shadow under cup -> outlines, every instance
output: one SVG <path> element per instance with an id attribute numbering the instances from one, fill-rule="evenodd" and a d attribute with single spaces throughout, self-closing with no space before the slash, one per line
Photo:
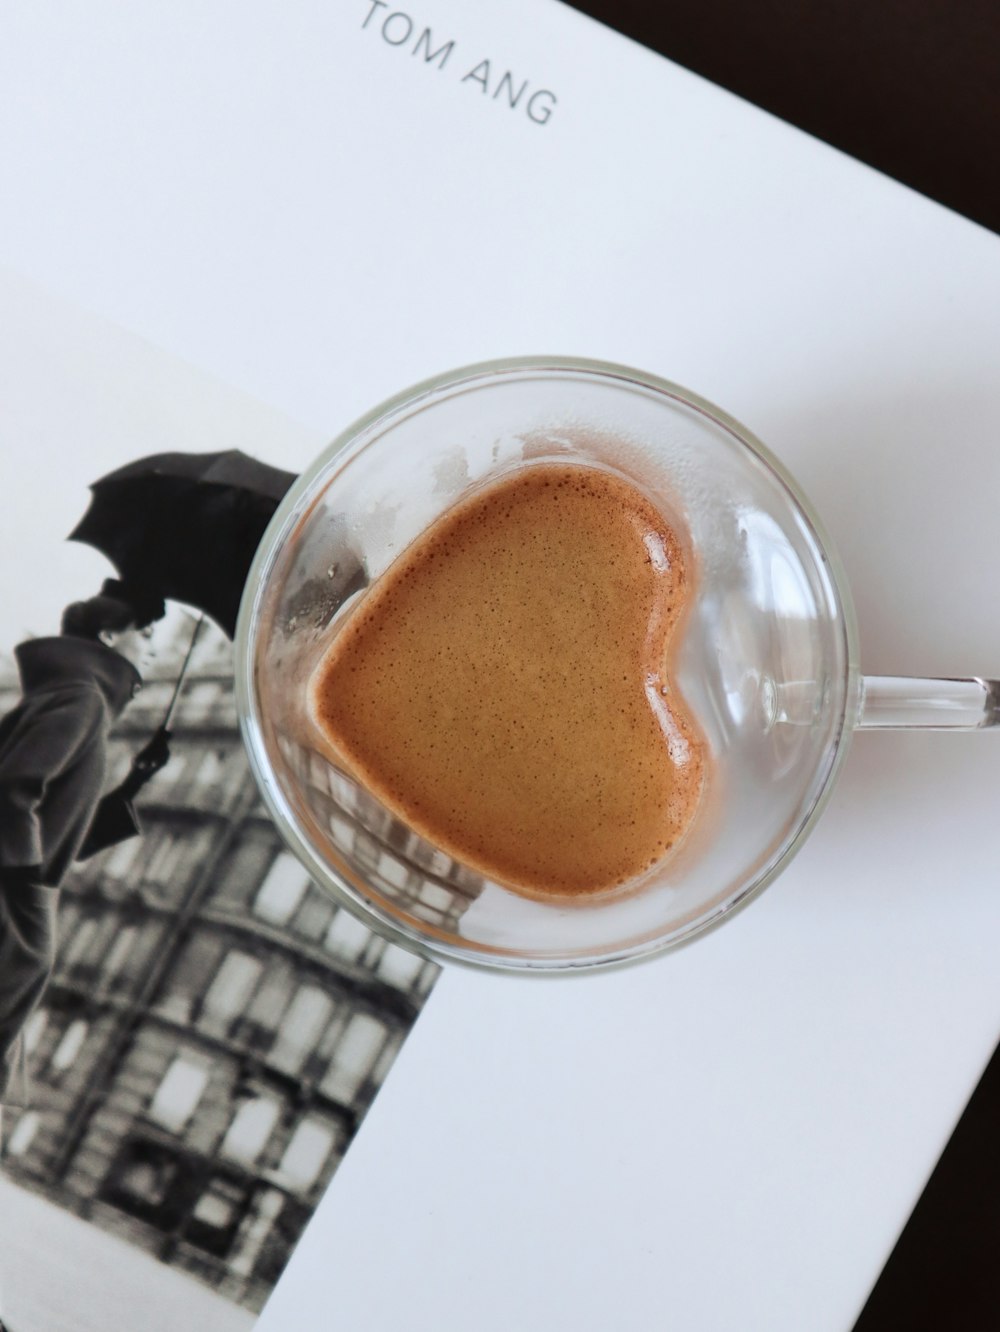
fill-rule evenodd
<path id="1" fill-rule="evenodd" d="M 429 957 L 509 970 L 572 971 L 624 962 L 684 942 L 729 915 L 773 878 L 801 841 L 825 800 L 854 723 L 858 684 L 853 617 L 845 586 L 808 504 L 765 448 L 726 415 L 683 389 L 624 367 L 555 358 L 530 358 L 474 366 L 422 384 L 380 407 L 347 431 L 294 485 L 263 540 L 244 595 L 237 636 L 237 694 L 245 740 L 263 796 L 284 838 L 319 885 L 374 929 Z M 472 489 L 518 464 L 542 460 L 573 461 L 610 468 L 630 480 L 658 506 L 687 545 L 695 589 L 673 658 L 672 676 L 707 740 L 706 785 L 700 809 L 685 839 L 662 864 L 616 895 L 546 903 L 519 896 L 453 860 L 397 818 L 335 763 L 308 710 L 309 682 L 340 620 L 409 543 Z"/>

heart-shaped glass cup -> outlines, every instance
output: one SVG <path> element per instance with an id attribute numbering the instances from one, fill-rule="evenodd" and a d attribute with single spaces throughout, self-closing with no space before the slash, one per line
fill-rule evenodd
<path id="1" fill-rule="evenodd" d="M 997 724 L 998 686 L 993 681 L 865 678 L 859 674 L 853 609 L 840 566 L 807 499 L 765 447 L 728 415 L 684 389 L 630 368 L 583 360 L 533 357 L 474 365 L 420 384 L 376 408 L 344 433 L 292 487 L 261 543 L 244 595 L 236 638 L 236 691 L 244 738 L 262 794 L 283 837 L 319 885 L 375 930 L 428 957 L 508 971 L 565 973 L 632 961 L 686 941 L 724 920 L 753 897 L 789 862 L 826 802 L 854 728 L 910 726 L 971 729 Z M 682 844 L 627 892 L 550 902 L 528 899 L 468 869 L 406 825 L 331 759 L 309 708 L 309 683 L 340 621 L 409 544 L 470 491 L 513 467 L 543 460 L 580 462 L 617 470 L 686 528 L 696 590 L 672 663 L 672 675 L 707 739 L 708 774 L 700 811 Z"/>

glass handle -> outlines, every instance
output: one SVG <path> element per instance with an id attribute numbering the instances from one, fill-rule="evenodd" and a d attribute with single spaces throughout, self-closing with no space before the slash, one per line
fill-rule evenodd
<path id="1" fill-rule="evenodd" d="M 882 676 L 864 676 L 861 682 L 859 714 L 856 724 L 858 729 L 923 729 L 972 731 L 1000 725 L 1000 681 L 980 678 L 946 679 Z"/>

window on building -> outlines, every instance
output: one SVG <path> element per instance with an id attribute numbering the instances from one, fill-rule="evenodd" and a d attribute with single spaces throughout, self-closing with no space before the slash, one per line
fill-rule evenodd
<path id="1" fill-rule="evenodd" d="M 26 1054 L 31 1055 L 37 1048 L 48 1022 L 48 1010 L 44 1008 L 37 1008 L 30 1016 L 25 1024 L 23 1031 L 23 1043 Z"/>
<path id="2" fill-rule="evenodd" d="M 374 871 L 377 871 L 381 854 L 381 844 L 368 833 L 359 830 L 354 843 L 354 854 L 358 861 Z"/>
<path id="3" fill-rule="evenodd" d="M 217 1178 L 212 1180 L 199 1197 L 192 1211 L 186 1230 L 187 1240 L 223 1259 L 229 1250 L 246 1206 L 247 1191 L 245 1186 L 236 1181 L 223 1178 Z"/>
<path id="4" fill-rule="evenodd" d="M 292 927 L 296 934 L 316 942 L 323 938 L 330 924 L 335 909 L 329 899 L 314 888 L 310 888 L 296 914 L 292 923 Z"/>
<path id="5" fill-rule="evenodd" d="M 168 1234 L 176 1232 L 189 1212 L 191 1201 L 202 1187 L 200 1163 L 174 1145 L 139 1137 L 130 1137 L 125 1140 L 102 1182 L 99 1197 L 119 1209 L 140 1218 Z"/>
<path id="6" fill-rule="evenodd" d="M 143 849 L 141 838 L 130 838 L 118 844 L 107 853 L 102 865 L 103 872 L 112 879 L 123 881 L 128 881 L 133 871 L 138 855 Z"/>
<path id="7" fill-rule="evenodd" d="M 152 916 L 136 926 L 136 934 L 128 953 L 124 956 L 118 969 L 119 982 L 143 980 L 147 979 L 151 968 L 159 957 L 165 936 L 171 927 L 162 917 Z"/>
<path id="8" fill-rule="evenodd" d="M 350 1103 L 357 1094 L 362 1085 L 371 1075 L 388 1033 L 384 1025 L 371 1015 L 360 1013 L 352 1016 L 334 1050 L 327 1073 L 320 1085 L 324 1093 L 344 1103 Z"/>
<path id="9" fill-rule="evenodd" d="M 263 970 L 263 963 L 247 953 L 235 950 L 226 954 L 204 998 L 201 1017 L 202 1024 L 221 1033 L 226 1032 L 233 1019 L 244 1011 Z"/>
<path id="10" fill-rule="evenodd" d="M 198 789 L 203 792 L 212 790 L 223 783 L 226 775 L 226 753 L 215 750 L 209 750 L 202 758 L 197 767 L 194 780 Z"/>
<path id="11" fill-rule="evenodd" d="M 133 924 L 118 928 L 111 946 L 106 955 L 103 969 L 106 976 L 113 977 L 123 970 L 134 950 L 139 931 Z"/>
<path id="12" fill-rule="evenodd" d="M 97 932 L 97 920 L 91 916 L 79 920 L 71 936 L 66 938 L 65 949 L 63 957 L 63 965 L 67 970 L 75 967 L 85 959 Z"/>
<path id="13" fill-rule="evenodd" d="M 170 886 L 177 878 L 186 853 L 190 854 L 190 847 L 181 837 L 174 837 L 164 832 L 160 837 L 143 869 L 142 877 L 144 881 L 161 886 Z"/>
<path id="14" fill-rule="evenodd" d="M 120 918 L 116 912 L 104 910 L 97 918 L 97 930 L 88 948 L 87 962 L 91 963 L 103 970 L 106 957 L 120 926 Z"/>
<path id="15" fill-rule="evenodd" d="M 252 908 L 254 915 L 272 924 L 285 925 L 299 905 L 309 885 L 308 877 L 298 860 L 288 852 L 280 852 L 272 864 L 254 900 Z"/>
<path id="16" fill-rule="evenodd" d="M 232 1223 L 234 1212 L 234 1202 L 216 1190 L 209 1188 L 198 1200 L 192 1214 L 194 1219 L 214 1228 L 220 1228 L 228 1226 Z"/>
<path id="17" fill-rule="evenodd" d="M 7 1152 L 12 1156 L 16 1157 L 24 1155 L 30 1147 L 41 1125 L 41 1119 L 38 1112 L 30 1110 L 22 1114 L 7 1143 Z"/>
<path id="18" fill-rule="evenodd" d="M 225 862 L 213 895 L 216 900 L 241 907 L 255 895 L 273 858 L 276 840 L 269 830 L 245 824 L 240 828 L 237 840 Z"/>
<path id="19" fill-rule="evenodd" d="M 152 779 L 145 791 L 149 798 L 178 802 L 185 806 L 191 804 L 193 798 L 200 797 L 203 804 L 207 797 L 213 796 L 224 779 L 225 767 L 225 750 L 205 749 L 199 745 L 185 744 L 183 733 L 180 743 L 175 745 L 169 761 Z"/>
<path id="20" fill-rule="evenodd" d="M 164 1015 L 180 1023 L 190 1022 L 193 1005 L 204 993 L 212 978 L 216 975 L 222 953 L 222 942 L 218 937 L 204 933 L 197 935 L 187 943 L 177 963 L 172 968 L 166 981 L 164 990 L 157 999 L 156 1007 Z"/>
<path id="21" fill-rule="evenodd" d="M 209 1069 L 207 1062 L 191 1055 L 176 1056 L 169 1067 L 154 1096 L 148 1111 L 149 1117 L 172 1132 L 179 1133 L 183 1131 L 197 1107 L 208 1083 Z"/>
<path id="22" fill-rule="evenodd" d="M 256 1050 L 262 1054 L 270 1048 L 296 987 L 297 972 L 289 962 L 279 957 L 273 957 L 268 964 L 266 972 L 255 992 L 244 1017 L 237 1025 L 236 1032 L 241 1039 L 246 1041 Z"/>
<path id="23" fill-rule="evenodd" d="M 327 931 L 324 941 L 324 947 L 346 961 L 356 961 L 370 942 L 372 935 L 368 928 L 347 911 L 341 908 L 336 913 Z"/>
<path id="24" fill-rule="evenodd" d="M 280 1116 L 282 1104 L 276 1097 L 258 1096 L 241 1104 L 235 1115 L 219 1149 L 221 1155 L 249 1166 L 254 1165 L 265 1147 Z"/>
<path id="25" fill-rule="evenodd" d="M 372 1082 L 376 1088 L 381 1087 L 387 1076 L 392 1064 L 399 1052 L 403 1037 L 401 1032 L 396 1031 L 386 1041 L 374 1065 L 370 1076 Z"/>
<path id="26" fill-rule="evenodd" d="M 84 1019 L 76 1019 L 70 1023 L 51 1058 L 50 1065 L 54 1071 L 63 1072 L 72 1066 L 78 1057 L 88 1034 L 89 1025 Z"/>
<path id="27" fill-rule="evenodd" d="M 136 1199 L 155 1207 L 161 1205 L 165 1199 L 169 1180 L 169 1172 L 152 1161 L 139 1160 L 129 1165 L 122 1173 L 120 1180 L 122 1191 Z"/>
<path id="28" fill-rule="evenodd" d="M 75 933 L 79 921 L 83 913 L 81 909 L 80 901 L 76 899 L 74 894 L 62 895 L 59 906 L 59 932 L 61 945 L 72 939 Z M 79 875 L 79 866 L 70 871 L 69 883 Z"/>
<path id="29" fill-rule="evenodd" d="M 316 986 L 304 985 L 299 988 L 286 1012 L 270 1055 L 270 1061 L 285 1072 L 299 1073 L 310 1053 L 316 1048 L 333 1013 L 334 1005 L 329 996 Z"/>
<path id="30" fill-rule="evenodd" d="M 279 1172 L 292 1188 L 305 1191 L 313 1187 L 322 1175 L 332 1151 L 340 1136 L 340 1130 L 329 1121 L 313 1116 L 306 1116 L 297 1126 L 282 1157 L 279 1167 Z"/>
<path id="31" fill-rule="evenodd" d="M 252 1209 L 239 1234 L 236 1248 L 229 1261 L 229 1268 L 236 1275 L 247 1276 L 252 1273 L 261 1255 L 265 1250 L 272 1231 L 286 1203 L 286 1196 L 277 1189 L 268 1188 L 256 1197 Z"/>
<path id="32" fill-rule="evenodd" d="M 393 944 L 387 944 L 377 970 L 379 977 L 399 989 L 408 990 L 414 986 L 425 964 L 424 959 Z"/>

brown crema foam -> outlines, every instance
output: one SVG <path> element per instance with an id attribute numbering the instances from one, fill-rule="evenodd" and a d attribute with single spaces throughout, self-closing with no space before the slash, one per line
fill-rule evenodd
<path id="1" fill-rule="evenodd" d="M 654 504 L 619 475 L 587 464 L 529 463 L 460 500 L 401 554 L 346 618 L 313 679 L 313 715 L 345 766 L 415 831 L 467 865 L 520 893 L 547 899 L 605 892 L 628 884 L 670 853 L 693 821 L 704 781 L 704 742 L 668 676 L 670 640 L 692 592 L 682 545 Z"/>

